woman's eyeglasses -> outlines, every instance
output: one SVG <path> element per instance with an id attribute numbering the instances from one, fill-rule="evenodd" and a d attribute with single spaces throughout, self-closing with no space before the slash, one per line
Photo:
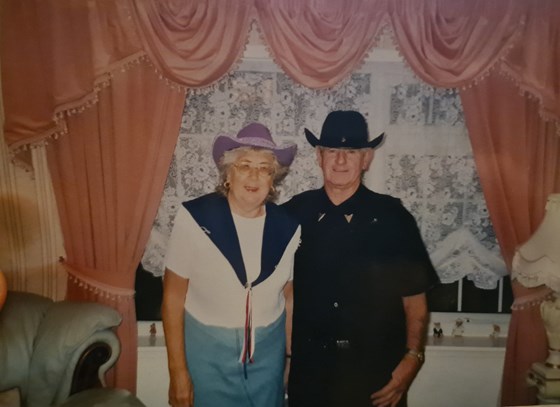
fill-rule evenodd
<path id="1" fill-rule="evenodd" d="M 233 167 L 242 175 L 250 175 L 253 170 L 257 172 L 258 176 L 267 177 L 271 177 L 274 173 L 274 169 L 272 166 L 266 165 L 253 166 L 249 164 L 245 163 L 240 163 L 238 164 L 233 164 Z"/>

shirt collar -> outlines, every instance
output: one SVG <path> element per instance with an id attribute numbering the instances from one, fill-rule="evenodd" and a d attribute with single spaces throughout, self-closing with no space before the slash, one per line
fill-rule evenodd
<path id="1" fill-rule="evenodd" d="M 361 183 L 358 188 L 354 194 L 345 201 L 338 205 L 334 205 L 328 196 L 324 187 L 321 188 L 322 194 L 322 205 L 326 210 L 330 210 L 335 209 L 345 213 L 353 213 L 357 208 L 362 196 L 367 192 L 367 188 Z"/>

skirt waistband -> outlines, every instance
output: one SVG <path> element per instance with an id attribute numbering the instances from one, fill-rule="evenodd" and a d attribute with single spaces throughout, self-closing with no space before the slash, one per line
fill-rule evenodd
<path id="1" fill-rule="evenodd" d="M 210 336 L 216 340 L 227 343 L 235 343 L 238 337 L 242 338 L 244 333 L 244 328 L 234 328 L 222 327 L 211 325 L 206 325 L 187 312 L 185 312 L 185 327 L 191 329 L 195 330 Z M 278 318 L 269 325 L 255 328 L 255 342 L 256 344 L 267 339 L 271 335 L 276 334 L 278 329 L 284 329 L 285 323 L 285 313 L 282 313 Z"/>

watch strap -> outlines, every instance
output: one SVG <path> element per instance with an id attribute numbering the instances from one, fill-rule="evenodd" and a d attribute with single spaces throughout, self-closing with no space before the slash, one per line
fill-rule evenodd
<path id="1" fill-rule="evenodd" d="M 425 358 L 424 356 L 424 352 L 412 349 L 407 349 L 405 356 L 407 356 L 415 358 L 420 364 L 424 362 Z"/>

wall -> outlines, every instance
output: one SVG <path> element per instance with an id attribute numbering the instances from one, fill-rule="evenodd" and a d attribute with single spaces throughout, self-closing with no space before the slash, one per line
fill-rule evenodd
<path id="1" fill-rule="evenodd" d="M 426 350 L 426 361 L 409 392 L 409 407 L 471 407 L 475 406 L 486 407 L 498 406 L 503 364 L 505 354 L 504 341 L 500 341 L 500 345 L 492 345 L 490 341 L 481 338 L 471 341 L 465 338 L 460 344 L 454 344 L 451 339 L 448 343 L 435 346 L 428 346 Z"/>
<path id="2" fill-rule="evenodd" d="M 6 276 L 9 289 L 14 290 L 38 293 L 54 299 L 62 299 L 65 293 L 66 281 L 65 275 L 57 260 L 64 253 L 57 211 L 46 160 L 45 146 L 38 146 L 26 152 L 22 156 L 26 161 L 16 165 L 9 155 L 3 137 L 0 141 L 0 268 Z"/>

